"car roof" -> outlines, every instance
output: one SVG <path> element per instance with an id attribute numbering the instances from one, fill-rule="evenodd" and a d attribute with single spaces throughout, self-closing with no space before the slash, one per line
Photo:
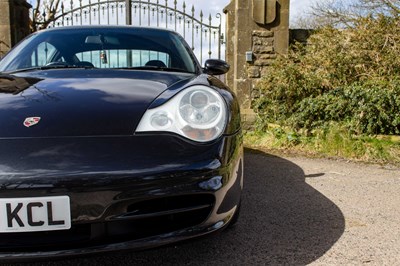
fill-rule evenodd
<path id="1" fill-rule="evenodd" d="M 175 31 L 171 29 L 155 27 L 145 26 L 120 25 L 78 25 L 74 26 L 68 26 L 54 27 L 41 30 L 39 32 L 59 31 L 78 30 L 102 29 L 106 29 L 125 30 L 139 30 L 158 31 L 176 33 Z"/>

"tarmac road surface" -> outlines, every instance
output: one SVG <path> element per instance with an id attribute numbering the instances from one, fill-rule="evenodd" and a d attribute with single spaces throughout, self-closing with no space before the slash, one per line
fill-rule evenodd
<path id="1" fill-rule="evenodd" d="M 400 168 L 323 159 L 310 159 L 299 157 L 282 157 L 247 150 L 245 154 L 245 184 L 241 215 L 237 226 L 213 236 L 147 251 L 110 253 L 104 255 L 45 262 L 37 262 L 32 265 L 198 265 L 350 265 L 400 265 Z"/>

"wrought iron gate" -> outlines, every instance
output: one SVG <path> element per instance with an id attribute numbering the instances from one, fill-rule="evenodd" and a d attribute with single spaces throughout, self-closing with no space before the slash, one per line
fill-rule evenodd
<path id="1" fill-rule="evenodd" d="M 194 6 L 188 7 L 184 1 L 180 8 L 177 0 L 174 0 L 171 6 L 167 0 L 162 0 L 164 3 L 159 0 L 86 0 L 73 1 L 62 0 L 61 9 L 56 15 L 49 27 L 54 27 L 74 25 L 132 25 L 141 26 L 162 27 L 172 29 L 180 33 L 191 46 L 197 57 L 202 64 L 205 58 L 221 58 L 221 47 L 224 42 L 224 36 L 221 30 L 222 16 L 219 12 L 214 17 L 217 21 L 214 25 L 211 13 L 207 18 L 202 11 L 198 12 Z"/>

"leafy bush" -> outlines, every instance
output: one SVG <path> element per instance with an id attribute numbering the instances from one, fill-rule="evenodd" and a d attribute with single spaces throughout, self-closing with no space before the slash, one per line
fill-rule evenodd
<path id="1" fill-rule="evenodd" d="M 365 83 L 361 85 L 356 84 L 348 86 L 343 89 L 341 88 L 335 89 L 314 97 L 308 97 L 299 102 L 298 107 L 298 111 L 287 120 L 297 128 L 308 128 L 308 129 L 320 127 L 327 123 L 332 121 L 339 122 L 345 122 L 354 133 L 360 134 L 364 133 L 373 134 L 400 134 L 400 83 L 394 88 L 373 84 L 373 85 Z"/>
<path id="2" fill-rule="evenodd" d="M 307 45 L 296 44 L 287 57 L 280 57 L 269 70 L 268 75 L 264 77 L 258 85 L 260 97 L 254 100 L 253 105 L 254 109 L 259 115 L 259 128 L 263 128 L 269 123 L 277 123 L 281 125 L 308 131 L 328 125 L 332 122 L 337 122 L 358 134 L 400 134 L 400 56 L 400 19 L 381 16 L 361 18 L 357 20 L 354 27 L 343 30 L 328 27 L 319 30 L 310 37 Z"/>

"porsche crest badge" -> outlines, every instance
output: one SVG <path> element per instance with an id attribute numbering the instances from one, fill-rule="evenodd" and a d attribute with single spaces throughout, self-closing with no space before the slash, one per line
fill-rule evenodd
<path id="1" fill-rule="evenodd" d="M 28 117 L 28 119 L 27 117 L 23 123 L 25 127 L 31 127 L 37 124 L 38 124 L 41 119 L 40 117 Z"/>

